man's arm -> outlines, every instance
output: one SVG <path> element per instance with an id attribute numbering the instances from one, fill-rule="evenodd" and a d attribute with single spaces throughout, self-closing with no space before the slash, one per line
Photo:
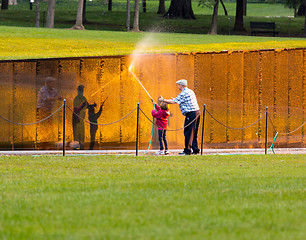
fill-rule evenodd
<path id="1" fill-rule="evenodd" d="M 78 113 L 76 114 L 80 113 L 80 112 L 87 104 L 87 100 L 83 101 L 83 102 L 79 107 L 75 107 L 73 108 L 75 113 Z"/>
<path id="2" fill-rule="evenodd" d="M 48 97 L 44 99 L 47 101 L 52 101 L 61 100 L 61 97 Z"/>
<path id="3" fill-rule="evenodd" d="M 176 104 L 176 103 L 173 99 L 173 98 L 169 99 L 163 99 L 162 101 L 168 104 Z"/>

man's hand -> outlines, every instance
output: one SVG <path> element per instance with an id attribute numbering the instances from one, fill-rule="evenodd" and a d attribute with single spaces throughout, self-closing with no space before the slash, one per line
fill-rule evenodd
<path id="1" fill-rule="evenodd" d="M 163 99 L 163 103 L 164 102 L 168 104 L 176 104 L 176 103 L 173 99 L 173 98 L 169 99 Z"/>

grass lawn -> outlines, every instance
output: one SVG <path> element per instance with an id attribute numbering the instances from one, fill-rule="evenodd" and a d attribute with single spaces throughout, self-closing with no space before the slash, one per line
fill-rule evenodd
<path id="1" fill-rule="evenodd" d="M 149 42 L 149 47 L 144 52 L 160 53 L 187 52 L 199 52 L 229 50 L 262 49 L 281 48 L 287 48 L 306 47 L 306 39 L 290 38 L 285 38 L 238 36 L 230 36 L 220 35 L 216 36 L 199 34 L 158 33 L 141 33 L 125 32 L 103 31 L 82 31 L 62 29 L 46 29 L 11 27 L 0 26 L 0 59 L 20 59 L 85 56 L 96 56 L 109 55 L 132 54 L 140 40 Z"/>
<path id="2" fill-rule="evenodd" d="M 1 192 L 0 225 L 0 239 L 7 239 L 211 239 L 306 239 L 305 200 L 305 175 L 306 159 L 304 155 L 257 155 L 158 157 L 111 156 L 46 156 L 0 157 L 0 188 Z"/>

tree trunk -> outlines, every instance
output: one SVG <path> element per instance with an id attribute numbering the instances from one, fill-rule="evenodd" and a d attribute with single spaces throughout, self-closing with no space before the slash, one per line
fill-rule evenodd
<path id="1" fill-rule="evenodd" d="M 306 10 L 306 4 L 303 2 L 302 2 L 299 7 L 297 12 L 297 16 L 305 16 Z"/>
<path id="2" fill-rule="evenodd" d="M 135 0 L 134 13 L 133 29 L 132 31 L 137 32 L 139 32 L 139 4 L 140 0 Z"/>
<path id="3" fill-rule="evenodd" d="M 166 14 L 164 15 L 170 18 L 178 18 L 191 19 L 195 19 L 195 18 L 192 7 L 191 0 L 171 0 L 171 3 L 169 8 Z"/>
<path id="4" fill-rule="evenodd" d="M 247 12 L 247 0 L 243 0 L 243 16 L 246 16 Z"/>
<path id="5" fill-rule="evenodd" d="M 83 25 L 83 16 L 82 18 L 83 12 L 83 6 L 84 0 L 79 0 L 78 3 L 78 7 L 76 19 L 76 21 L 75 25 L 71 28 L 79 30 L 83 30 L 85 29 Z"/>
<path id="6" fill-rule="evenodd" d="M 245 32 L 246 31 L 243 25 L 243 0 L 236 0 L 236 15 L 235 20 L 234 31 L 243 32 Z"/>
<path id="7" fill-rule="evenodd" d="M 220 0 L 221 3 L 224 10 L 225 17 L 226 16 L 228 16 L 228 13 L 226 8 L 223 2 L 223 0 Z"/>
<path id="8" fill-rule="evenodd" d="M 130 31 L 130 0 L 127 0 L 127 12 L 126 23 L 126 27 L 127 31 Z"/>
<path id="9" fill-rule="evenodd" d="M 86 0 L 84 0 L 83 5 L 83 6 L 82 21 L 83 25 L 87 23 L 86 16 L 86 2 L 87 4 Z"/>
<path id="10" fill-rule="evenodd" d="M 112 0 L 108 0 L 108 11 L 112 11 Z"/>
<path id="11" fill-rule="evenodd" d="M 214 9 L 212 19 L 211 26 L 209 31 L 208 34 L 217 34 L 217 22 L 218 12 L 218 8 L 219 0 L 215 0 Z"/>
<path id="12" fill-rule="evenodd" d="M 40 0 L 36 0 L 36 16 L 35 23 L 35 27 L 38 28 L 40 27 Z"/>
<path id="13" fill-rule="evenodd" d="M 294 18 L 297 17 L 297 0 L 293 0 L 294 16 Z"/>
<path id="14" fill-rule="evenodd" d="M 165 7 L 165 0 L 159 0 L 159 5 L 158 9 L 157 14 L 163 14 L 163 16 L 166 12 Z"/>
<path id="15" fill-rule="evenodd" d="M 55 6 L 56 0 L 49 0 L 47 12 L 47 16 L 46 25 L 47 28 L 54 28 L 54 22 Z"/>
<path id="16" fill-rule="evenodd" d="M 8 10 L 8 5 L 9 1 L 7 0 L 2 0 L 1 3 L 1 10 Z"/>

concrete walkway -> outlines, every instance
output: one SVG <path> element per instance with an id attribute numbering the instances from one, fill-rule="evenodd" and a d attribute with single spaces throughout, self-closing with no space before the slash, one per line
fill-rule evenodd
<path id="1" fill-rule="evenodd" d="M 106 155 L 110 154 L 115 155 L 135 155 L 135 150 L 66 150 L 66 155 Z M 264 154 L 264 149 L 259 149 L 253 148 L 255 149 L 204 149 L 203 152 L 204 155 L 215 155 L 248 154 Z M 37 151 L 33 150 L 25 150 L 23 151 L 0 151 L 0 156 L 11 156 L 18 155 L 16 156 L 27 155 L 62 155 L 64 151 L 60 150 L 44 150 L 46 151 L 41 150 Z M 306 154 L 306 148 L 279 148 L 275 149 L 275 154 Z M 174 149 L 170 149 L 170 155 L 179 155 L 177 154 L 183 150 Z M 156 150 L 151 150 L 145 155 L 155 155 Z M 139 150 L 139 155 L 144 155 L 146 151 L 144 150 Z M 267 154 L 274 154 L 271 150 Z"/>

